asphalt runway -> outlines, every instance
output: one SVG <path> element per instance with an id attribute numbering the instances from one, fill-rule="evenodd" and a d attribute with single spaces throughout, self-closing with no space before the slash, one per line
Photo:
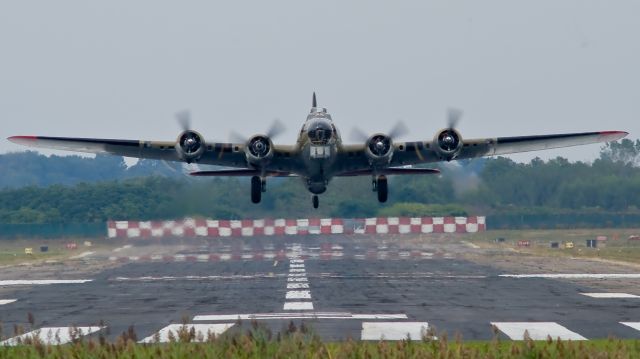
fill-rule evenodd
<path id="1" fill-rule="evenodd" d="M 33 316 L 34 328 L 56 328 L 65 333 L 70 326 L 80 326 L 92 337 L 104 336 L 111 341 L 133 326 L 138 340 L 167 340 L 166 332 L 185 324 L 206 335 L 207 331 L 217 334 L 247 329 L 252 319 L 262 323 L 275 332 L 283 330 L 292 322 L 297 326 L 303 324 L 327 340 L 343 340 L 347 338 L 371 340 L 407 338 L 419 339 L 421 335 L 460 335 L 467 340 L 490 339 L 497 335 L 504 339 L 522 339 L 525 330 L 534 339 L 544 339 L 548 335 L 574 340 L 609 337 L 640 338 L 640 296 L 609 293 L 560 278 L 529 277 L 509 277 L 503 270 L 465 260 L 456 255 L 456 247 L 442 249 L 439 245 L 380 244 L 377 240 L 364 242 L 345 239 L 327 239 L 320 246 L 316 240 L 293 238 L 279 242 L 258 242 L 240 245 L 219 242 L 182 249 L 177 260 L 166 255 L 142 261 L 139 256 L 86 278 L 85 282 L 46 284 L 0 282 L 3 299 L 10 298 L 16 301 L 0 305 L 3 338 L 12 338 L 15 326 L 30 330 L 29 313 Z M 87 255 L 83 260 L 105 261 L 121 259 Z M 220 260 L 220 254 L 229 252 L 228 260 Z M 236 251 L 254 253 L 250 257 Z M 264 252 L 257 256 L 256 247 Z M 265 247 L 273 256 L 264 254 Z M 65 340 L 63 333 L 56 339 Z M 62 280 L 66 278 L 41 278 Z"/>

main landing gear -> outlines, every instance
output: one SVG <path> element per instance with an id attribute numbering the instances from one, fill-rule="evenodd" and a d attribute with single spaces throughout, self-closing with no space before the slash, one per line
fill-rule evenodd
<path id="1" fill-rule="evenodd" d="M 317 209 L 319 206 L 319 197 L 317 195 L 313 195 L 312 197 L 312 201 L 314 209 Z"/>
<path id="2" fill-rule="evenodd" d="M 251 201 L 254 203 L 260 203 L 261 199 L 261 196 L 262 192 L 266 192 L 266 180 L 262 179 L 258 176 L 253 176 L 251 179 Z"/>
<path id="3" fill-rule="evenodd" d="M 379 202 L 383 203 L 387 201 L 388 197 L 388 184 L 386 176 L 382 175 L 381 175 L 372 180 L 373 191 L 377 192 L 377 194 Z"/>

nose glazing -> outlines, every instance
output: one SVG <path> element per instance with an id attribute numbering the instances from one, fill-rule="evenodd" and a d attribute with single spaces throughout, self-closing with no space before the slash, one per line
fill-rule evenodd
<path id="1" fill-rule="evenodd" d="M 323 121 L 319 121 L 312 124 L 307 132 L 309 139 L 314 143 L 327 143 L 332 135 L 332 131 L 331 126 L 327 123 Z"/>

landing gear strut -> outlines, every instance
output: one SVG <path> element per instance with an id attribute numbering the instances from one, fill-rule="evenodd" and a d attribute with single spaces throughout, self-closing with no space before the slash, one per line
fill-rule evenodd
<path id="1" fill-rule="evenodd" d="M 254 203 L 260 203 L 261 199 L 261 196 L 262 192 L 266 189 L 263 182 L 260 177 L 254 175 L 251 179 L 251 201 Z"/>
<path id="2" fill-rule="evenodd" d="M 388 187 L 387 178 L 383 175 L 377 177 L 377 179 L 374 183 L 374 190 L 377 191 L 378 198 L 379 202 L 383 203 L 387 201 L 388 195 Z"/>
<path id="3" fill-rule="evenodd" d="M 312 199 L 313 205 L 313 206 L 316 210 L 319 206 L 319 197 L 317 195 L 313 195 Z"/>

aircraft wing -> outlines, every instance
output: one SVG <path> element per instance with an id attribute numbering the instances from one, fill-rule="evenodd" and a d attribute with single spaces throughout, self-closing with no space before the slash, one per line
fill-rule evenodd
<path id="1" fill-rule="evenodd" d="M 183 161 L 175 150 L 175 141 L 154 141 L 86 138 L 53 137 L 41 136 L 14 136 L 7 139 L 10 141 L 24 146 L 90 153 L 104 153 L 129 157 L 176 161 Z M 205 151 L 201 158 L 197 160 L 198 163 L 233 167 L 247 167 L 244 150 L 245 144 L 223 143 L 206 143 Z"/>
<path id="2" fill-rule="evenodd" d="M 523 136 L 473 139 L 462 139 L 462 146 L 457 154 L 453 159 L 464 159 L 542 150 L 614 141 L 625 137 L 629 133 L 622 131 L 603 131 L 599 132 L 592 132 Z M 431 140 L 425 142 L 408 142 L 395 144 L 391 166 L 395 166 L 442 161 Z"/>

